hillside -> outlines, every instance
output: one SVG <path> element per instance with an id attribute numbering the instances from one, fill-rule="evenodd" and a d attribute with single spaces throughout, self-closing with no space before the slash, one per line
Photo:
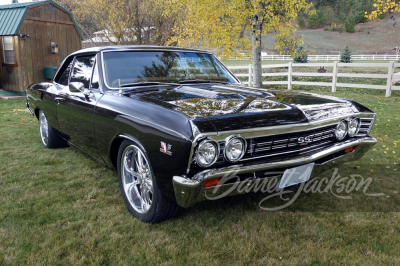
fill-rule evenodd
<path id="1" fill-rule="evenodd" d="M 318 29 L 302 29 L 298 31 L 298 34 L 303 35 L 304 44 L 306 49 L 315 50 L 317 54 L 336 54 L 340 51 L 343 51 L 346 45 L 350 47 L 354 54 L 368 54 L 379 53 L 377 54 L 393 53 L 392 48 L 400 45 L 400 13 L 396 14 L 389 14 L 383 19 L 357 24 L 355 33 L 340 32 L 334 31 L 326 31 L 322 28 Z M 274 41 L 272 34 L 269 34 L 263 38 L 263 50 L 269 52 L 269 53 L 273 51 Z M 396 22 L 397 25 L 393 26 Z"/>

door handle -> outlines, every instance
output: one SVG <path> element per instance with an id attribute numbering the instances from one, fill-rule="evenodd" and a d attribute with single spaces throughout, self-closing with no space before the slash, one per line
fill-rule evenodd
<path id="1" fill-rule="evenodd" d="M 58 95 L 53 99 L 57 101 L 61 101 L 65 100 L 66 96 L 67 98 L 67 94 L 66 93 L 62 93 L 62 92 L 58 94 Z"/>

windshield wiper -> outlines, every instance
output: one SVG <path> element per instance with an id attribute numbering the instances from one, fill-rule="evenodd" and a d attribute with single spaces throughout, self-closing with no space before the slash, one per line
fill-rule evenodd
<path id="1" fill-rule="evenodd" d="M 179 84 L 184 84 L 201 83 L 219 83 L 228 84 L 230 83 L 225 81 L 211 80 L 204 80 L 195 79 L 191 80 L 185 80 L 179 81 Z"/>
<path id="2" fill-rule="evenodd" d="M 135 82 L 137 83 L 124 84 L 120 86 L 121 88 L 128 87 L 134 87 L 143 86 L 160 85 L 174 85 L 178 86 L 181 84 L 174 83 L 158 82 Z"/>
<path id="3" fill-rule="evenodd" d="M 156 91 L 160 89 L 158 86 L 175 86 L 170 88 L 170 89 L 174 89 L 183 86 L 177 83 L 157 82 L 138 82 L 136 83 L 128 84 L 124 84 L 119 87 L 123 88 L 127 88 L 128 89 L 120 90 L 122 94 L 129 93 L 139 93 L 143 92 Z M 137 87 L 135 88 L 132 87 Z"/>

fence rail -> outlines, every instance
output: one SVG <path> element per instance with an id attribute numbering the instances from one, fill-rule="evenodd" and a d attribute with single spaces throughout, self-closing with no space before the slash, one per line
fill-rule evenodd
<path id="1" fill-rule="evenodd" d="M 304 72 L 294 72 L 292 68 L 311 67 L 320 67 L 320 64 L 316 63 L 294 63 L 290 62 L 286 64 L 280 64 L 262 65 L 262 69 L 271 69 L 284 68 L 288 70 L 281 72 L 262 73 L 262 77 L 287 77 L 287 81 L 263 81 L 263 85 L 287 85 L 288 90 L 292 90 L 292 85 L 313 86 L 323 86 L 332 88 L 332 92 L 336 92 L 336 87 L 353 88 L 361 88 L 385 90 L 386 92 L 386 97 L 390 97 L 393 90 L 400 90 L 400 86 L 395 86 L 393 85 L 395 81 L 400 81 L 400 73 L 394 73 L 394 69 L 400 67 L 400 63 L 396 63 L 392 61 L 388 63 L 340 63 L 336 61 L 333 63 L 325 63 L 324 67 L 333 67 L 333 71 L 330 73 Z M 337 83 L 338 77 L 355 78 L 363 78 L 386 79 L 386 85 L 355 84 L 351 83 Z M 339 72 L 339 68 L 350 68 L 348 67 L 367 68 L 382 68 L 387 69 L 387 74 L 369 74 L 359 73 Z M 253 72 L 252 65 L 247 66 L 227 66 L 231 70 L 245 70 L 246 73 L 234 74 L 239 77 L 248 77 L 248 81 L 243 83 L 253 87 L 252 76 Z M 316 82 L 296 81 L 292 80 L 294 76 L 315 77 L 332 77 L 332 82 Z"/>
<path id="2" fill-rule="evenodd" d="M 366 60 L 388 60 L 399 61 L 400 57 L 400 55 L 378 55 L 374 54 L 372 55 L 353 55 L 351 56 L 351 60 L 355 61 Z M 340 55 L 308 55 L 308 60 L 311 61 L 340 61 Z M 261 57 L 263 61 L 291 61 L 294 59 L 289 55 L 263 55 Z M 247 56 L 245 56 L 240 58 L 238 57 L 227 59 L 230 60 L 248 60 L 251 58 Z"/>

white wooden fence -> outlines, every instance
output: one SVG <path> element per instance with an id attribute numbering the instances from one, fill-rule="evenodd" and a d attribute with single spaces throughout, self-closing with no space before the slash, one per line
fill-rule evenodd
<path id="1" fill-rule="evenodd" d="M 397 61 L 400 59 L 400 55 L 378 55 L 374 54 L 372 55 L 353 55 L 351 56 L 351 60 L 355 61 L 364 60 L 392 60 Z M 340 61 L 340 55 L 308 55 L 308 60 L 311 61 Z M 289 55 L 263 55 L 262 58 L 263 61 L 291 61 L 294 59 Z M 237 58 L 231 58 L 227 60 L 249 60 L 250 58 L 251 57 L 243 56 L 245 57 Z"/>
<path id="2" fill-rule="evenodd" d="M 287 81 L 263 81 L 263 85 L 287 85 L 288 90 L 292 90 L 292 85 L 313 86 L 323 86 L 332 88 L 332 92 L 336 92 L 336 87 L 353 88 L 362 88 L 386 90 L 386 97 L 390 97 L 393 90 L 400 90 L 400 86 L 394 86 L 393 84 L 396 80 L 400 80 L 400 73 L 395 74 L 393 70 L 397 67 L 400 67 L 400 63 L 391 62 L 387 63 L 339 63 L 336 61 L 333 63 L 324 63 L 324 67 L 333 67 L 333 71 L 331 73 L 305 72 L 293 72 L 293 67 L 299 68 L 304 67 L 313 67 L 317 68 L 321 67 L 321 63 L 294 63 L 290 62 L 285 64 L 280 64 L 262 65 L 263 69 L 285 68 L 288 71 L 281 72 L 263 73 L 262 77 L 287 77 Z M 362 78 L 385 79 L 387 80 L 386 85 L 355 84 L 347 83 L 337 83 L 337 77 L 356 78 Z M 348 67 L 355 68 L 353 67 L 362 68 L 383 68 L 387 69 L 387 74 L 378 74 L 339 72 L 339 68 L 350 68 Z M 247 70 L 247 73 L 234 74 L 238 77 L 247 77 L 248 81 L 243 83 L 251 86 L 253 85 L 252 78 L 252 65 L 246 66 L 227 66 L 231 70 Z M 333 82 L 315 82 L 293 81 L 293 76 L 314 77 L 331 77 Z"/>

